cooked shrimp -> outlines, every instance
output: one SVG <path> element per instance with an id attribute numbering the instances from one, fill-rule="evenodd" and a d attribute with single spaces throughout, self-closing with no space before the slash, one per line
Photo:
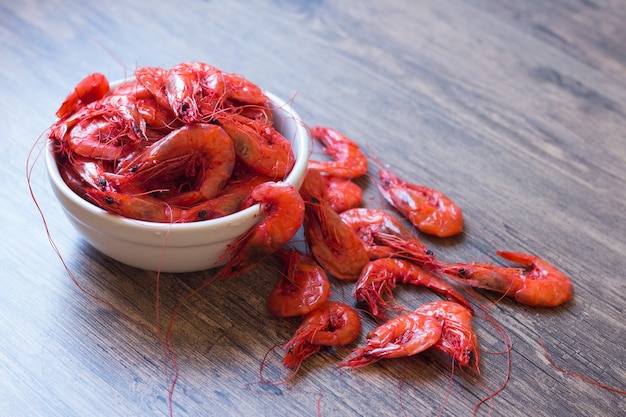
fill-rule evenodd
<path id="1" fill-rule="evenodd" d="M 292 338 L 284 346 L 286 353 L 282 362 L 288 368 L 298 368 L 304 360 L 316 353 L 324 346 L 341 346 L 346 345 L 354 341 L 361 331 L 361 320 L 357 312 L 351 307 L 343 303 L 332 301 L 326 301 L 325 303 L 305 315 L 302 323 Z"/>
<path id="2" fill-rule="evenodd" d="M 291 184 L 284 182 L 266 182 L 255 187 L 250 194 L 242 204 L 242 209 L 258 204 L 261 206 L 262 220 L 247 233 L 230 246 L 224 256 L 228 260 L 221 272 L 221 278 L 226 278 L 237 273 L 245 272 L 290 241 L 302 225 L 304 216 L 304 203 L 299 193 Z"/>
<path id="3" fill-rule="evenodd" d="M 473 312 L 470 302 L 452 286 L 441 278 L 409 261 L 396 258 L 381 258 L 368 263 L 363 270 L 353 290 L 352 296 L 359 301 L 365 301 L 368 305 L 369 309 L 373 316 L 383 319 L 385 318 L 382 308 L 387 307 L 388 303 L 383 297 L 387 295 L 393 297 L 392 292 L 397 283 L 424 286 L 461 304 Z"/>
<path id="4" fill-rule="evenodd" d="M 158 199 L 145 194 L 139 195 L 126 194 L 113 191 L 105 191 L 94 188 L 90 188 L 85 191 L 87 198 L 106 211 L 128 218 L 145 221 L 165 223 L 172 223 L 178 221 L 184 212 L 177 208 L 173 207 Z"/>
<path id="5" fill-rule="evenodd" d="M 258 105 L 265 105 L 267 101 L 267 98 L 261 88 L 244 77 L 240 75 L 232 73 L 223 73 L 223 77 L 226 89 L 226 96 L 230 99 L 240 103 Z"/>
<path id="6" fill-rule="evenodd" d="M 61 119 L 65 119 L 76 111 L 80 107 L 100 99 L 106 95 L 110 88 L 110 86 L 106 76 L 100 73 L 92 73 L 80 81 L 72 91 L 65 99 L 56 113 L 56 116 Z"/>
<path id="7" fill-rule="evenodd" d="M 461 233 L 463 229 L 463 217 L 461 209 L 447 196 L 435 189 L 420 185 L 411 184 L 397 177 L 395 173 L 387 170 L 378 170 L 381 183 L 377 184 L 383 196 L 399 211 L 404 215 L 422 232 L 442 237 L 449 237 Z"/>
<path id="8" fill-rule="evenodd" d="M 202 91 L 200 80 L 202 71 L 211 71 L 214 68 L 206 64 L 195 62 L 187 62 L 176 65 L 168 70 L 164 80 L 165 84 L 165 94 L 168 100 L 169 106 L 176 116 L 186 123 L 190 123 L 200 121 L 200 114 L 198 108 L 198 101 L 201 97 Z"/>
<path id="9" fill-rule="evenodd" d="M 440 339 L 432 347 L 453 357 L 458 364 L 463 367 L 468 366 L 473 360 L 476 371 L 479 372 L 479 348 L 477 335 L 473 327 L 473 317 L 471 312 L 465 307 L 455 302 L 449 301 L 437 301 L 424 304 L 413 311 L 417 314 L 434 317 L 441 321 L 442 325 L 442 331 Z"/>
<path id="10" fill-rule="evenodd" d="M 332 208 L 337 212 L 342 212 L 346 210 L 360 206 L 362 202 L 363 189 L 349 178 L 344 178 L 328 175 L 323 175 L 322 178 L 323 178 L 327 188 L 327 198 Z"/>
<path id="11" fill-rule="evenodd" d="M 145 66 L 136 69 L 134 74 L 139 84 L 148 90 L 156 100 L 161 107 L 172 110 L 166 92 L 166 78 L 168 74 L 168 70 L 158 67 Z"/>
<path id="12" fill-rule="evenodd" d="M 498 255 L 512 262 L 520 264 L 527 268 L 500 267 L 489 264 L 479 264 L 475 263 L 467 264 L 458 263 L 442 266 L 441 272 L 461 278 L 466 284 L 476 287 L 494 291 L 513 298 L 519 303 L 535 307 L 552 307 L 560 305 L 570 300 L 573 294 L 573 286 L 571 280 L 563 273 L 550 263 L 536 256 L 522 253 L 501 251 L 496 251 Z"/>
<path id="13" fill-rule="evenodd" d="M 371 331 L 367 334 L 365 346 L 354 349 L 346 359 L 339 364 L 340 367 L 349 367 L 356 368 L 366 366 L 385 358 L 396 358 L 405 357 L 417 354 L 433 346 L 441 339 L 442 329 L 441 321 L 437 318 L 412 312 L 392 319 Z"/>
<path id="14" fill-rule="evenodd" d="M 330 282 L 323 268 L 311 257 L 297 250 L 281 250 L 277 253 L 285 263 L 284 270 L 270 294 L 267 300 L 267 305 L 270 312 L 279 318 L 292 317 L 304 315 L 315 309 L 325 302 L 330 295 Z"/>
<path id="15" fill-rule="evenodd" d="M 358 235 L 346 224 L 342 221 L 337 212 L 332 209 L 326 197 L 326 188 L 318 171 L 309 169 L 302 186 L 301 192 L 306 203 L 304 226 L 304 234 L 308 245 L 316 260 L 334 277 L 343 280 L 356 280 L 365 264 L 369 261 L 369 257 Z"/>
<path id="16" fill-rule="evenodd" d="M 356 143 L 336 130 L 328 127 L 321 127 L 317 126 L 310 129 L 311 136 L 322 143 L 325 152 L 331 156 L 332 161 L 321 161 L 309 160 L 309 167 L 330 175 L 347 178 L 353 178 L 366 174 L 368 169 L 368 163 L 366 157 Z"/>
<path id="17" fill-rule="evenodd" d="M 235 153 L 231 138 L 225 131 L 218 126 L 209 124 L 188 124 L 172 132 L 148 147 L 137 156 L 125 162 L 119 169 L 118 174 L 127 175 L 138 180 L 148 182 L 163 176 L 171 178 L 181 174 L 199 178 L 199 184 L 197 188 L 205 199 L 209 199 L 215 196 L 224 186 L 232 173 L 235 163 Z M 200 171 L 199 175 L 195 175 L 198 168 Z"/>
<path id="18" fill-rule="evenodd" d="M 291 143 L 269 124 L 260 119 L 250 119 L 232 114 L 219 114 L 215 116 L 219 123 L 232 138 L 237 156 L 248 166 L 254 170 L 275 180 L 283 180 L 292 169 L 295 161 Z"/>
<path id="19" fill-rule="evenodd" d="M 413 261 L 422 266 L 431 267 L 437 266 L 438 261 L 430 249 L 399 222 L 400 221 L 384 210 L 368 208 L 355 208 L 344 211 L 339 215 L 343 222 L 349 225 L 351 229 L 357 233 L 366 249 L 370 259 L 374 259 L 386 257 L 402 257 Z"/>

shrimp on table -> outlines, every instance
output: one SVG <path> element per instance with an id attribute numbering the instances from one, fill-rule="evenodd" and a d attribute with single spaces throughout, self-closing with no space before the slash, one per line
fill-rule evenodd
<path id="1" fill-rule="evenodd" d="M 365 264 L 369 261 L 369 257 L 358 235 L 346 224 L 342 221 L 337 212 L 333 210 L 326 196 L 326 189 L 319 171 L 313 169 L 309 169 L 302 185 L 301 192 L 306 203 L 304 226 L 304 234 L 308 245 L 316 260 L 334 277 L 343 280 L 356 280 Z"/>
<path id="2" fill-rule="evenodd" d="M 399 222 L 400 221 L 384 210 L 369 208 L 353 208 L 339 214 L 342 221 L 348 225 L 360 238 L 367 252 L 370 259 L 389 257 L 400 257 L 411 260 L 421 266 L 434 269 L 439 262 L 428 247 Z"/>
<path id="3" fill-rule="evenodd" d="M 425 186 L 412 184 L 398 178 L 395 173 L 385 170 L 378 170 L 381 183 L 377 184 L 380 191 L 389 202 L 393 206 L 410 220 L 421 232 L 441 237 L 449 237 L 461 233 L 463 229 L 463 217 L 461 209 L 450 199 L 445 195 L 437 190 Z"/>
<path id="4" fill-rule="evenodd" d="M 126 161 L 119 168 L 117 173 L 142 182 L 158 182 L 165 178 L 174 178 L 181 175 L 189 177 L 197 177 L 199 181 L 197 188 L 204 198 L 209 199 L 217 195 L 225 185 L 234 169 L 235 161 L 235 153 L 231 138 L 223 129 L 215 125 L 198 123 L 186 125 L 170 133 L 148 147 L 133 158 Z"/>
<path id="5" fill-rule="evenodd" d="M 110 86 L 106 76 L 100 73 L 92 73 L 80 81 L 72 91 L 65 99 L 56 113 L 56 116 L 61 119 L 65 119 L 74 113 L 79 108 L 102 98 L 109 92 Z"/>
<path id="6" fill-rule="evenodd" d="M 325 302 L 330 297 L 330 282 L 323 268 L 311 257 L 297 250 L 287 250 L 281 249 L 276 253 L 286 263 L 283 272 L 267 299 L 267 305 L 270 312 L 277 317 L 292 317 L 304 315 L 315 309 Z"/>
<path id="7" fill-rule="evenodd" d="M 324 147 L 324 151 L 331 156 L 332 161 L 321 161 L 309 160 L 309 167 L 320 171 L 326 174 L 346 178 L 355 178 L 367 173 L 368 167 L 367 158 L 356 143 L 334 129 L 327 127 L 321 127 L 317 126 L 310 129 L 311 136 L 322 143 Z"/>
<path id="8" fill-rule="evenodd" d="M 472 314 L 464 307 L 457 303 L 449 301 L 437 301 L 422 305 L 412 312 L 392 319 L 367 334 L 366 346 L 355 349 L 339 366 L 346 367 L 360 367 L 368 365 L 384 358 L 396 358 L 414 355 L 424 351 L 430 347 L 452 356 L 461 366 L 466 367 L 473 359 L 477 370 L 479 357 L 477 337 L 472 325 Z"/>
<path id="9" fill-rule="evenodd" d="M 410 356 L 420 353 L 433 346 L 440 340 L 442 332 L 442 325 L 440 320 L 433 317 L 412 312 L 407 314 L 393 318 L 366 334 L 366 342 L 365 346 L 354 349 L 346 359 L 339 364 L 340 367 L 347 367 L 356 368 L 366 366 L 385 358 L 397 358 Z"/>
<path id="10" fill-rule="evenodd" d="M 302 225 L 304 217 L 304 202 L 297 189 L 287 182 L 267 182 L 256 186 L 242 204 L 241 210 L 260 203 L 262 217 L 261 221 L 240 238 L 228 247 L 225 255 L 226 263 L 221 272 L 220 278 L 227 278 L 233 275 L 245 272 L 290 241 Z"/>
<path id="11" fill-rule="evenodd" d="M 382 308 L 389 306 L 383 296 L 388 295 L 392 298 L 392 292 L 397 283 L 408 284 L 419 286 L 424 286 L 461 304 L 473 312 L 473 308 L 467 299 L 450 284 L 441 278 L 410 261 L 397 258 L 382 258 L 369 262 L 363 270 L 353 290 L 352 296 L 358 300 L 366 302 L 372 315 L 381 319 L 386 319 Z"/>
<path id="12" fill-rule="evenodd" d="M 363 189 L 350 179 L 328 175 L 322 175 L 327 188 L 327 198 L 332 208 L 339 213 L 349 209 L 359 207 L 362 201 Z"/>
<path id="13" fill-rule="evenodd" d="M 343 303 L 332 301 L 326 301 L 325 303 L 305 315 L 302 323 L 293 336 L 284 346 L 285 354 L 282 363 L 289 368 L 298 368 L 302 362 L 320 350 L 322 346 L 342 346 L 353 342 L 360 333 L 362 325 L 358 313 L 351 307 Z"/>
<path id="14" fill-rule="evenodd" d="M 414 310 L 414 313 L 433 317 L 441 321 L 442 325 L 442 331 L 440 339 L 432 347 L 450 356 L 461 366 L 466 368 L 472 361 L 475 369 L 479 373 L 479 360 L 480 356 L 479 351 L 478 338 L 473 326 L 473 315 L 467 308 L 455 302 L 449 301 L 437 301 L 424 304 Z"/>
<path id="15" fill-rule="evenodd" d="M 526 268 L 501 267 L 490 264 L 479 264 L 475 263 L 467 264 L 458 263 L 442 266 L 440 272 L 459 278 L 468 285 L 497 292 L 512 298 L 519 303 L 535 307 L 554 307 L 562 304 L 570 300 L 573 294 L 573 286 L 571 280 L 563 273 L 550 263 L 536 256 L 522 253 L 502 251 L 496 251 L 499 256 L 510 261 L 524 266 Z"/>

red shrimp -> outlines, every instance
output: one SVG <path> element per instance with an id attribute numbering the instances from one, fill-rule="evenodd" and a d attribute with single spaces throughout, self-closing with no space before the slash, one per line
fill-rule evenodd
<path id="1" fill-rule="evenodd" d="M 298 191 L 291 184 L 284 182 L 266 182 L 255 187 L 242 205 L 243 209 L 259 203 L 261 207 L 262 220 L 247 233 L 231 245 L 224 256 L 227 261 L 219 277 L 224 278 L 245 272 L 290 241 L 302 225 L 304 216 L 304 202 Z"/>
<path id="2" fill-rule="evenodd" d="M 146 87 L 137 81 L 129 81 L 121 84 L 110 91 L 111 95 L 131 97 L 136 100 L 147 99 L 154 99 L 153 93 Z"/>
<path id="3" fill-rule="evenodd" d="M 297 250 L 281 250 L 277 253 L 285 262 L 284 270 L 269 296 L 267 300 L 267 305 L 270 312 L 277 317 L 292 317 L 304 315 L 315 309 L 325 302 L 330 297 L 330 282 L 323 268 L 311 257 Z"/>
<path id="4" fill-rule="evenodd" d="M 336 130 L 328 127 L 321 127 L 317 126 L 310 129 L 311 136 L 322 143 L 324 147 L 324 151 L 331 156 L 332 161 L 321 161 L 309 160 L 309 167 L 330 175 L 347 178 L 355 178 L 367 173 L 368 167 L 367 158 L 356 143 Z"/>
<path id="5" fill-rule="evenodd" d="M 141 98 L 137 100 L 137 109 L 138 111 L 145 121 L 148 127 L 158 130 L 163 129 L 172 129 L 180 127 L 180 125 L 176 123 L 177 121 L 175 114 L 167 107 L 162 107 L 154 97 L 147 98 Z"/>
<path id="6" fill-rule="evenodd" d="M 138 155 L 124 162 L 118 170 L 118 174 L 126 175 L 133 180 L 150 182 L 160 177 L 173 178 L 180 174 L 190 177 L 196 177 L 200 180 L 197 189 L 205 199 L 209 199 L 214 197 L 224 186 L 230 177 L 235 164 L 235 153 L 231 138 L 225 131 L 218 126 L 209 124 L 188 124 L 174 131 L 148 147 Z"/>
<path id="7" fill-rule="evenodd" d="M 441 339 L 442 329 L 441 321 L 437 318 L 412 312 L 404 315 L 393 318 L 368 333 L 365 346 L 354 349 L 347 358 L 342 361 L 338 366 L 356 368 L 366 366 L 385 358 L 398 358 L 410 356 L 420 353 L 433 346 Z"/>
<path id="8" fill-rule="evenodd" d="M 87 198 L 100 207 L 107 211 L 127 218 L 151 222 L 168 223 L 172 223 L 176 222 L 183 216 L 185 212 L 178 208 L 169 205 L 161 200 L 146 194 L 133 195 L 121 193 L 114 191 L 105 191 L 94 188 L 85 190 Z"/>
<path id="9" fill-rule="evenodd" d="M 449 301 L 437 301 L 424 304 L 413 311 L 415 313 L 436 318 L 442 322 L 442 331 L 440 339 L 432 347 L 451 356 L 460 366 L 466 367 L 473 361 L 475 370 L 479 373 L 479 363 L 480 355 L 477 335 L 473 327 L 473 315 L 467 308 L 455 302 Z"/>
<path id="10" fill-rule="evenodd" d="M 326 197 L 325 185 L 318 171 L 309 169 L 302 186 L 301 192 L 306 203 L 304 226 L 304 234 L 308 245 L 316 260 L 334 277 L 343 280 L 356 280 L 365 264 L 369 261 L 369 257 L 358 235 L 346 224 L 342 221 L 337 212 L 332 209 Z"/>
<path id="11" fill-rule="evenodd" d="M 360 238 L 371 260 L 386 257 L 400 257 L 412 260 L 422 267 L 435 268 L 439 262 L 429 248 L 400 223 L 400 221 L 384 210 L 368 208 L 355 208 L 344 211 L 339 215 L 343 222 L 349 225 Z"/>
<path id="12" fill-rule="evenodd" d="M 382 258 L 369 262 L 363 269 L 351 295 L 359 301 L 365 301 L 368 305 L 369 309 L 373 316 L 382 319 L 386 318 L 382 308 L 387 307 L 389 303 L 382 297 L 386 295 L 393 297 L 392 292 L 397 283 L 408 284 L 418 286 L 424 286 L 461 304 L 473 313 L 473 308 L 470 302 L 451 285 L 441 278 L 409 261 L 396 258 Z"/>
<path id="13" fill-rule="evenodd" d="M 160 106 L 172 110 L 165 89 L 168 70 L 158 67 L 145 66 L 136 69 L 134 74 L 139 84 L 148 90 L 152 95 Z"/>
<path id="14" fill-rule="evenodd" d="M 343 303 L 332 301 L 326 301 L 325 303 L 305 315 L 302 323 L 293 336 L 284 346 L 285 354 L 282 363 L 289 368 L 299 368 L 302 362 L 320 350 L 322 346 L 343 346 L 353 342 L 360 333 L 362 325 L 358 313 L 351 307 Z"/>
<path id="15" fill-rule="evenodd" d="M 284 179 L 294 166 L 295 159 L 290 142 L 269 124 L 260 119 L 250 119 L 232 114 L 217 114 L 216 118 L 220 124 L 232 138 L 237 156 L 248 166 L 257 172 L 276 180 Z"/>
<path id="16" fill-rule="evenodd" d="M 82 120 L 75 125 L 69 132 L 65 139 L 69 153 L 74 153 L 78 155 L 94 159 L 111 160 L 119 160 L 124 154 L 124 146 L 122 142 L 123 134 L 123 129 L 119 124 L 104 117 L 100 116 Z"/>
<path id="17" fill-rule="evenodd" d="M 342 212 L 346 210 L 360 206 L 362 202 L 363 191 L 361 187 L 354 183 L 351 179 L 332 176 L 330 175 L 323 175 L 322 178 L 323 178 L 327 188 L 327 198 L 332 208 L 337 212 Z"/>
<path id="18" fill-rule="evenodd" d="M 92 73 L 80 81 L 69 95 L 65 99 L 56 113 L 57 118 L 64 119 L 68 117 L 81 107 L 104 97 L 109 90 L 110 86 L 106 76 L 100 73 Z"/>
<path id="19" fill-rule="evenodd" d="M 384 358 L 396 358 L 414 355 L 432 347 L 453 357 L 459 365 L 465 367 L 473 360 L 478 372 L 479 350 L 477 337 L 472 325 L 472 314 L 465 308 L 458 303 L 447 301 L 437 301 L 423 305 L 410 313 L 392 319 L 367 334 L 366 346 L 355 349 L 339 366 L 344 367 L 360 367 L 368 365 Z"/>
<path id="20" fill-rule="evenodd" d="M 496 251 L 499 256 L 510 261 L 524 266 L 526 268 L 501 267 L 490 264 L 479 264 L 475 263 L 467 264 L 458 263 L 441 266 L 440 271 L 460 279 L 468 285 L 497 292 L 512 298 L 519 303 L 535 307 L 554 307 L 569 301 L 573 295 L 573 286 L 571 281 L 564 273 L 548 262 L 536 256 L 522 253 L 501 251 Z"/>
<path id="21" fill-rule="evenodd" d="M 178 64 L 170 69 L 165 77 L 165 93 L 168 100 L 169 106 L 176 116 L 186 123 L 196 122 L 200 120 L 200 114 L 198 108 L 198 101 L 202 95 L 202 87 L 200 80 L 203 71 L 211 71 L 214 69 L 210 65 L 196 62 Z"/>
<path id="22" fill-rule="evenodd" d="M 225 84 L 227 97 L 230 99 L 240 103 L 256 105 L 265 105 L 267 101 L 267 98 L 262 89 L 255 84 L 240 75 L 232 73 L 223 73 L 223 77 Z"/>
<path id="23" fill-rule="evenodd" d="M 234 173 L 230 178 L 223 189 L 213 198 L 207 201 L 200 191 L 196 190 L 183 192 L 175 189 L 173 193 L 165 192 L 162 197 L 167 203 L 187 208 L 195 207 L 196 211 L 201 210 L 203 205 L 213 208 L 217 212 L 222 212 L 224 215 L 233 213 L 239 210 L 243 202 L 248 196 L 254 187 L 265 182 L 271 181 L 271 179 L 256 173 L 253 173 L 239 179 L 234 178 Z"/>
<path id="24" fill-rule="evenodd" d="M 378 170 L 381 183 L 377 184 L 382 194 L 393 206 L 410 220 L 421 232 L 441 237 L 449 237 L 461 233 L 463 229 L 463 217 L 461 209 L 449 198 L 437 190 L 425 186 L 412 184 L 398 178 L 395 173 L 385 170 Z"/>

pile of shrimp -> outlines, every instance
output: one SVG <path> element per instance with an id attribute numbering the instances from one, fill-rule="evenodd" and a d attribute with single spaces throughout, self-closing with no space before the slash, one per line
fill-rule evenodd
<path id="1" fill-rule="evenodd" d="M 154 222 L 192 222 L 224 216 L 240 210 L 243 202 L 255 186 L 272 181 L 282 181 L 291 170 L 295 161 L 290 142 L 274 128 L 269 100 L 258 86 L 237 74 L 227 73 L 202 62 L 188 62 L 166 69 L 155 67 L 142 67 L 135 71 L 133 80 L 112 88 L 104 75 L 95 72 L 82 80 L 63 102 L 56 114 L 58 119 L 49 129 L 48 136 L 57 156 L 57 161 L 61 175 L 70 188 L 80 196 L 106 210 L 128 218 Z"/>
<path id="2" fill-rule="evenodd" d="M 182 63 L 168 70 L 152 67 L 138 68 L 134 80 L 111 90 L 105 77 L 94 73 L 79 83 L 57 112 L 59 119 L 50 129 L 49 137 L 57 151 L 57 160 L 64 179 L 76 193 L 107 210 L 131 218 L 159 222 L 198 221 L 225 215 L 260 202 L 264 219 L 228 249 L 226 265 L 216 277 L 226 279 L 241 274 L 272 255 L 285 265 L 267 301 L 268 310 L 278 318 L 299 317 L 303 320 L 291 339 L 284 343 L 281 363 L 295 374 L 304 361 L 327 346 L 346 346 L 354 343 L 362 332 L 362 310 L 379 323 L 366 336 L 365 345 L 353 348 L 337 365 L 342 368 L 359 368 L 381 360 L 412 356 L 431 348 L 450 356 L 453 363 L 480 374 L 480 345 L 474 326 L 475 309 L 462 290 L 474 288 L 494 292 L 531 307 L 556 307 L 570 300 L 574 292 L 570 279 L 550 263 L 532 254 L 496 250 L 497 255 L 517 266 L 502 266 L 473 262 L 449 262 L 435 255 L 419 237 L 421 233 L 447 238 L 464 232 L 463 213 L 457 204 L 440 191 L 402 179 L 391 169 L 380 168 L 371 176 L 369 160 L 357 143 L 333 128 L 317 126 L 310 129 L 313 140 L 329 157 L 309 161 L 307 173 L 300 191 L 281 182 L 294 164 L 289 142 L 273 128 L 271 112 L 262 90 L 241 76 L 226 73 L 203 63 Z M 425 287 L 443 298 L 420 305 L 390 308 L 397 283 Z M 364 208 L 363 191 L 354 179 L 363 177 L 374 181 L 383 201 L 382 208 Z M 352 282 L 352 302 L 330 300 L 333 281 Z M 306 249 L 299 249 L 293 237 L 302 229 Z"/>

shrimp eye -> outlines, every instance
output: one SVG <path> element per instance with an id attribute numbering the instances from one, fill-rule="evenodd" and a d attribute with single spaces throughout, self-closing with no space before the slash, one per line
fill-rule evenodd
<path id="1" fill-rule="evenodd" d="M 139 165 L 134 165 L 131 169 L 130 171 L 133 173 L 137 171 L 139 167 L 137 166 Z"/>
<path id="2" fill-rule="evenodd" d="M 428 255 L 432 255 L 435 253 L 432 250 L 428 249 L 426 251 L 425 249 L 425 254 Z"/>
<path id="3" fill-rule="evenodd" d="M 467 272 L 465 268 L 462 268 L 458 270 L 458 274 L 462 276 L 466 274 L 466 272 Z"/>
<path id="4" fill-rule="evenodd" d="M 98 184 L 102 187 L 105 187 L 107 184 L 107 180 L 103 178 L 99 178 L 98 180 Z"/>
<path id="5" fill-rule="evenodd" d="M 201 219 L 206 217 L 207 215 L 207 211 L 204 209 L 203 209 L 198 212 L 198 217 L 201 218 Z"/>
<path id="6" fill-rule="evenodd" d="M 110 196 L 106 196 L 104 199 L 105 203 L 111 205 L 115 203 L 115 202 L 114 198 Z"/>
<path id="7" fill-rule="evenodd" d="M 181 106 L 181 112 L 186 112 L 189 108 L 189 107 L 188 103 L 183 103 Z"/>
<path id="8" fill-rule="evenodd" d="M 312 202 L 317 204 L 318 202 L 319 204 L 320 200 L 313 196 L 311 196 L 311 200 Z"/>

